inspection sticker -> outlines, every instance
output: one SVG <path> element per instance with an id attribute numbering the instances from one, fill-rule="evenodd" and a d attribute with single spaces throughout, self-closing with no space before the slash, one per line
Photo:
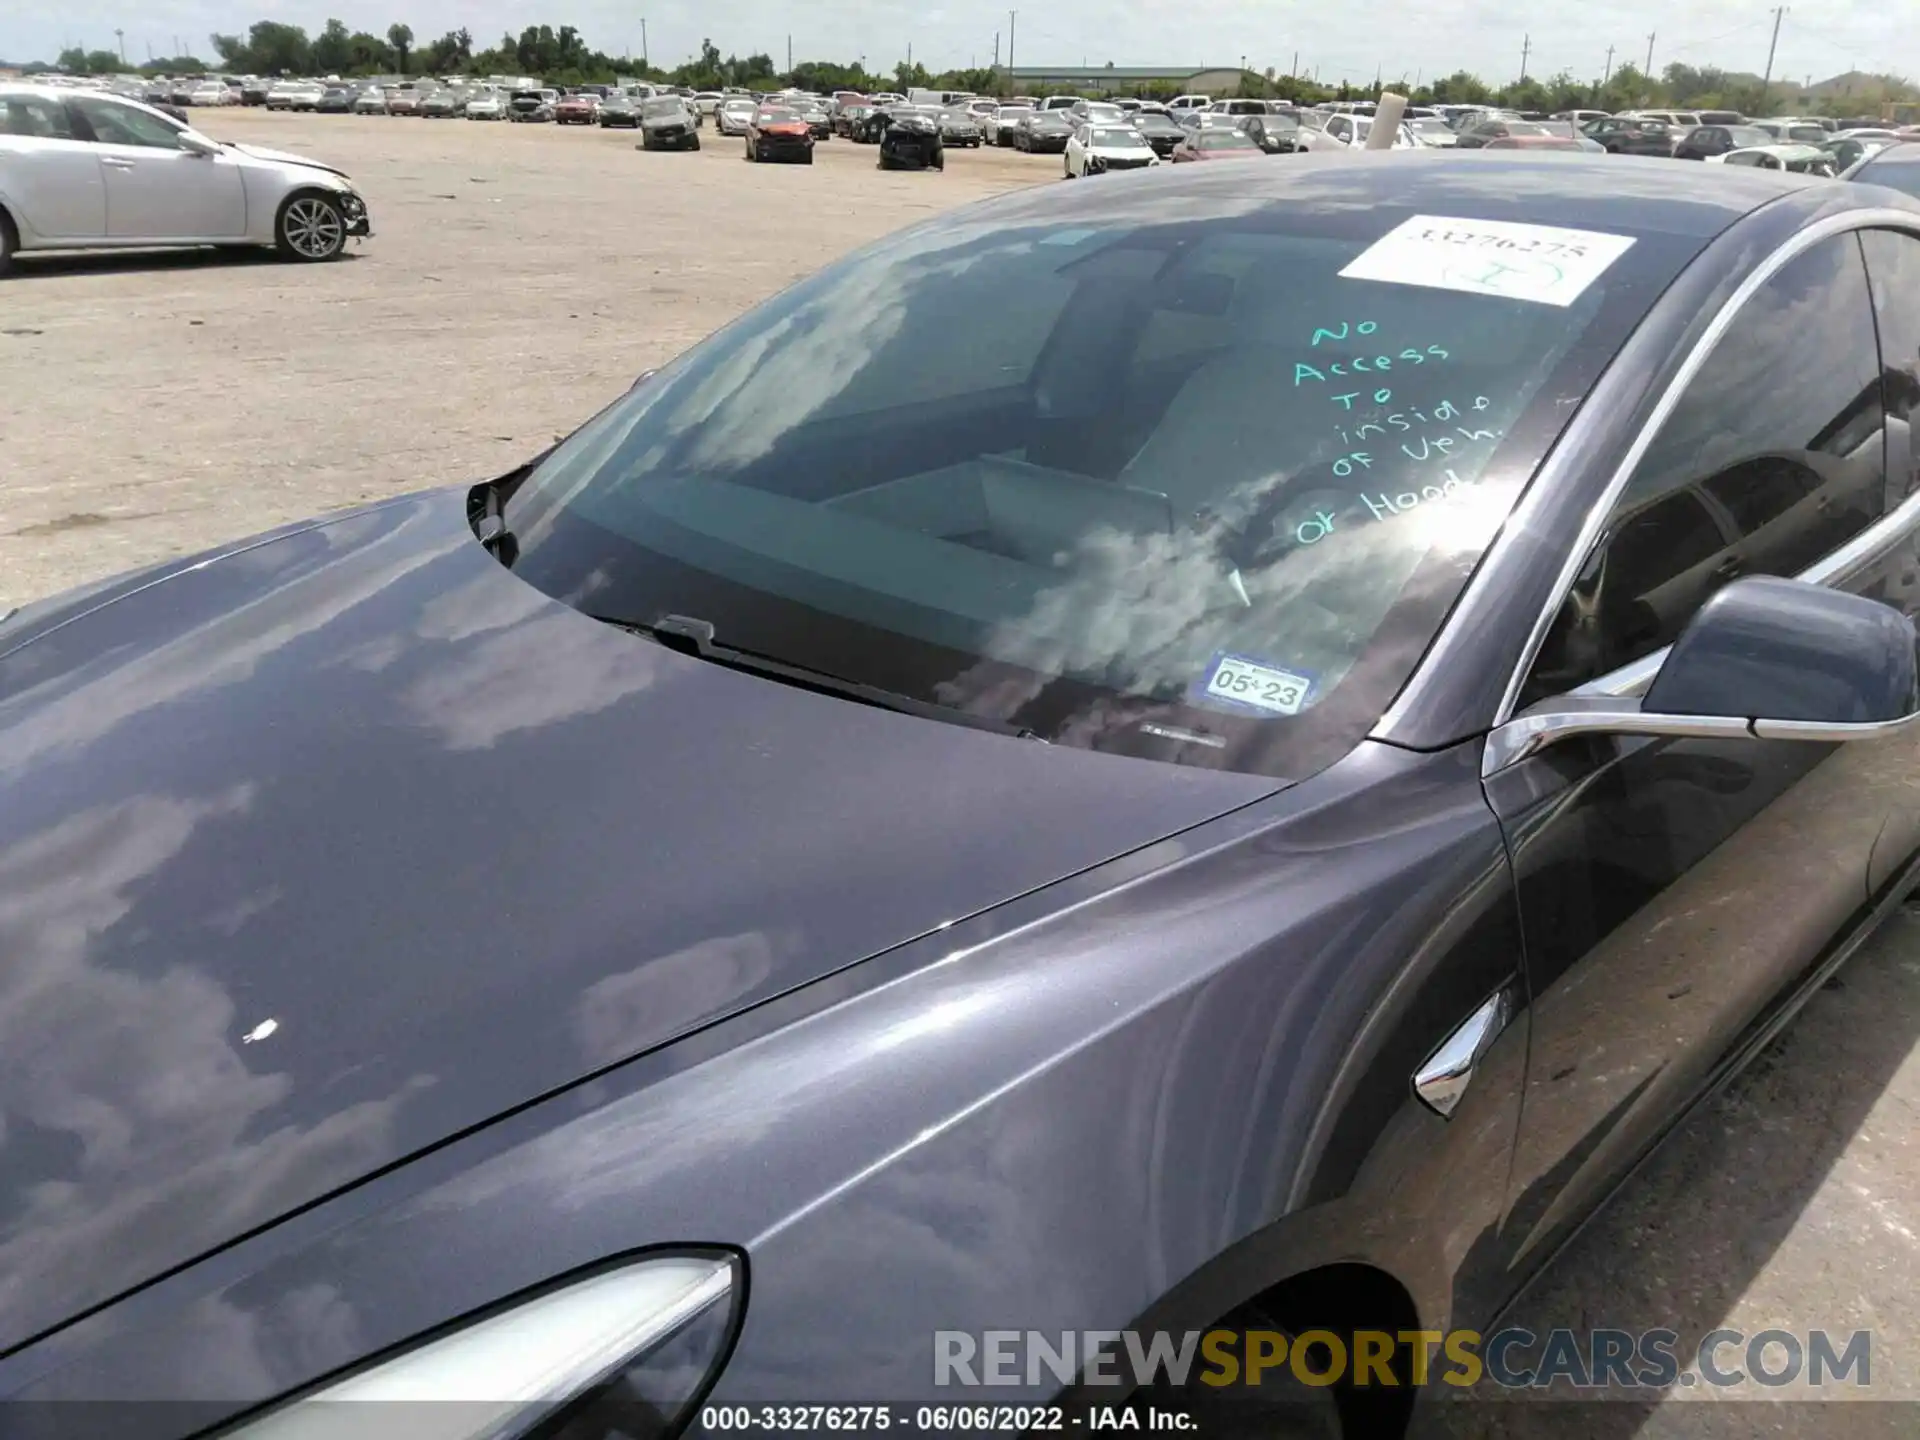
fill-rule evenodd
<path id="1" fill-rule="evenodd" d="M 1296 715 L 1304 708 L 1314 683 L 1314 677 L 1241 655 L 1221 651 L 1213 656 L 1202 679 L 1193 686 L 1190 696 L 1197 701 L 1265 715 Z"/>
<path id="2" fill-rule="evenodd" d="M 1548 226 L 1436 216 L 1414 216 L 1387 233 L 1339 272 L 1341 277 L 1453 290 L 1565 307 L 1580 295 L 1634 244 L 1633 237 Z"/>

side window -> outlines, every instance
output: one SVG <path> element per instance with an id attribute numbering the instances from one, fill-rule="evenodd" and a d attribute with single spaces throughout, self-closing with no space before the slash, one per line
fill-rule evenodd
<path id="1" fill-rule="evenodd" d="M 25 138 L 71 140 L 74 136 L 65 107 L 55 98 L 33 95 L 13 95 L 0 100 L 0 134 Z"/>
<path id="2" fill-rule="evenodd" d="M 160 149 L 179 149 L 178 130 L 165 121 L 129 106 L 91 96 L 75 96 L 71 101 L 93 132 L 97 142 Z"/>
<path id="3" fill-rule="evenodd" d="M 1521 695 L 1523 705 L 1583 684 L 1669 644 L 1713 591 L 1739 575 L 1796 575 L 1878 519 L 1886 510 L 1885 427 L 1873 311 L 1858 237 L 1848 234 L 1824 241 L 1784 266 L 1741 310 L 1642 458 L 1565 602 Z"/>
<path id="4" fill-rule="evenodd" d="M 1920 488 L 1920 453 L 1909 430 L 1920 411 L 1920 239 L 1895 231 L 1871 231 L 1862 236 L 1880 337 L 1884 397 L 1889 418 L 1906 431 L 1904 443 L 1889 449 L 1900 460 L 1899 473 L 1889 475 L 1888 505 L 1892 507 Z"/>

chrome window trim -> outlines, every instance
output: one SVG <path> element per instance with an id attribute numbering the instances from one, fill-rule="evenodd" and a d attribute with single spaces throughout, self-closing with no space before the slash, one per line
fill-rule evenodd
<path id="1" fill-rule="evenodd" d="M 1894 228 L 1920 235 L 1920 213 L 1874 206 L 1823 217 L 1791 236 L 1756 266 L 1720 309 L 1673 376 L 1587 515 L 1508 679 L 1490 726 L 1494 730 L 1512 720 L 1519 693 L 1562 603 L 1599 539 L 1618 499 L 1652 443 L 1745 305 L 1776 273 L 1808 249 L 1834 236 L 1874 228 Z M 1447 653 L 1467 629 L 1505 569 L 1503 554 L 1529 533 L 1544 501 L 1543 475 L 1538 472 L 1476 568 L 1448 621 L 1424 660 L 1371 732 L 1375 738 L 1390 739 L 1429 668 L 1447 664 Z M 1825 584 L 1920 517 L 1920 496 L 1913 497 L 1799 577 Z M 1664 658 L 1665 648 L 1571 691 L 1579 695 L 1629 695 L 1644 689 Z M 1550 454 L 1541 469 L 1552 465 Z"/>
<path id="2" fill-rule="evenodd" d="M 1853 538 L 1792 578 L 1825 586 L 1842 584 L 1882 558 L 1920 525 L 1920 491 L 1916 492 Z M 1670 644 L 1568 692 L 1574 696 L 1629 696 L 1643 694 L 1669 653 Z"/>

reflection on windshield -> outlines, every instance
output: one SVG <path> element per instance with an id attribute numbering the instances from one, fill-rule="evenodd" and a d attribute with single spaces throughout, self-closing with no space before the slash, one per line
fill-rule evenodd
<path id="1" fill-rule="evenodd" d="M 645 625 L 670 612 L 706 618 L 724 643 L 1032 728 L 1050 740 L 1202 764 L 1297 775 L 1352 744 L 1390 700 L 1509 507 L 1532 462 L 1492 466 L 1608 296 L 1606 276 L 1566 307 L 1340 276 L 1339 271 L 1397 220 L 1367 209 L 1364 238 L 1300 235 L 1253 222 L 999 227 L 980 220 L 915 232 L 799 285 L 678 362 L 562 445 L 507 506 L 523 578 L 592 612 Z"/>

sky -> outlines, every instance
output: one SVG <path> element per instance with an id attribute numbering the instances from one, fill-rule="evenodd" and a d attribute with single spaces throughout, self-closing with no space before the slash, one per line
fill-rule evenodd
<path id="1" fill-rule="evenodd" d="M 723 53 L 768 53 L 783 68 L 790 34 L 793 59 L 865 60 L 870 69 L 889 68 L 908 54 L 935 71 L 992 63 L 998 33 L 1003 60 L 1012 28 L 1015 64 L 1221 66 L 1292 69 L 1332 82 L 1371 83 L 1376 72 L 1413 81 L 1466 68 L 1497 84 L 1519 77 L 1524 44 L 1528 44 L 1527 74 L 1544 78 L 1564 69 L 1581 79 L 1599 79 L 1611 45 L 1614 63 L 1644 64 L 1651 34 L 1655 71 L 1673 61 L 1760 73 L 1766 65 L 1772 10 L 1723 0 L 1540 0 L 1525 6 L 1505 0 L 1385 0 L 1384 22 L 1363 4 L 1281 7 L 1249 0 L 1050 0 L 1020 14 L 948 0 L 843 0 L 799 6 L 767 0 L 731 0 L 723 7 L 682 0 L 165 0 L 0 0 L 0 58 L 49 61 L 66 45 L 113 50 L 118 26 L 131 61 L 174 52 L 175 41 L 210 58 L 209 33 L 242 33 L 260 18 L 298 24 L 316 34 L 329 16 L 380 35 L 396 20 L 409 24 L 419 44 L 464 24 L 485 45 L 528 24 L 573 24 L 596 50 L 640 55 L 644 14 L 647 53 L 656 64 L 679 64 L 709 36 Z M 1782 20 L 1775 75 L 1814 81 L 1856 68 L 1920 78 L 1920 35 L 1904 5 L 1865 6 L 1849 0 L 1800 0 Z"/>

